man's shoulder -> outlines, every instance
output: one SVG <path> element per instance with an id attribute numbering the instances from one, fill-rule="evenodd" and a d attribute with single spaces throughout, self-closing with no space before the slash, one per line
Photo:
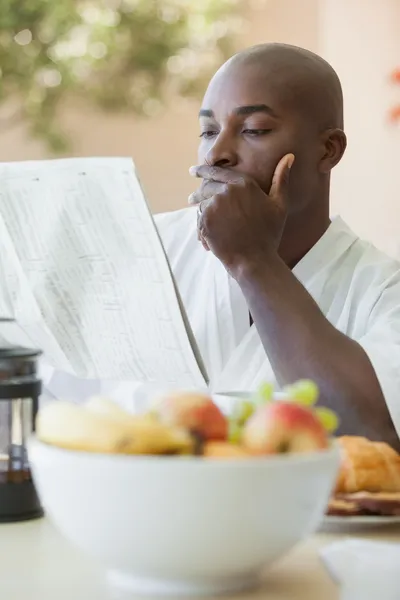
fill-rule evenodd
<path id="1" fill-rule="evenodd" d="M 356 258 L 351 285 L 351 295 L 356 299 L 359 306 L 363 305 L 369 307 L 368 312 L 371 318 L 378 318 L 390 314 L 398 325 L 400 317 L 400 262 L 379 249 L 370 242 L 358 239 L 353 248 Z"/>
<path id="2" fill-rule="evenodd" d="M 395 258 L 390 256 L 378 248 L 373 244 L 362 239 L 358 239 L 353 250 L 358 254 L 358 259 L 355 272 L 369 280 L 369 283 L 376 282 L 380 282 L 384 285 L 384 282 L 395 281 L 400 283 L 400 261 Z"/>
<path id="3" fill-rule="evenodd" d="M 371 242 L 358 236 L 348 224 L 339 216 L 333 219 L 329 237 L 330 247 L 333 251 L 332 256 L 336 256 L 337 261 L 334 265 L 335 272 L 339 266 L 340 272 L 346 277 L 351 276 L 351 278 L 362 278 L 368 285 L 378 280 L 383 281 L 389 279 L 394 276 L 400 274 L 400 261 L 390 256 L 378 248 Z"/>

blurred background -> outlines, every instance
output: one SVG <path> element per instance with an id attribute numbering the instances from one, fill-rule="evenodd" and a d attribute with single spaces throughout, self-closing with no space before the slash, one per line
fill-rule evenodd
<path id="1" fill-rule="evenodd" d="M 188 167 L 196 162 L 198 135 L 197 112 L 208 77 L 233 51 L 261 42 L 277 41 L 299 45 L 319 53 L 331 63 L 341 77 L 345 99 L 345 127 L 349 143 L 345 157 L 333 176 L 332 214 L 340 213 L 359 235 L 366 237 L 390 254 L 400 256 L 400 0 L 0 0 L 0 160 L 9 161 L 66 156 L 120 155 L 133 157 L 153 212 L 161 212 L 183 207 L 195 184 L 188 174 Z"/>

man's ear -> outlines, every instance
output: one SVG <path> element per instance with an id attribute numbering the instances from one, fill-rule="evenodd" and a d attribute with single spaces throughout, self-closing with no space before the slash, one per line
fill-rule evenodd
<path id="1" fill-rule="evenodd" d="M 320 159 L 319 168 L 321 173 L 329 173 L 340 161 L 345 151 L 347 144 L 347 139 L 345 133 L 340 129 L 328 129 L 321 134 L 322 152 L 321 161 Z"/>

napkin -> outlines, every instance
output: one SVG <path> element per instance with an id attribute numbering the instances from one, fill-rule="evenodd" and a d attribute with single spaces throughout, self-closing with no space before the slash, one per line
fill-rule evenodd
<path id="1" fill-rule="evenodd" d="M 341 586 L 342 590 L 341 600 L 400 600 L 400 543 L 390 543 L 376 542 L 359 539 L 347 539 L 330 544 L 320 551 L 322 562 L 333 580 Z"/>

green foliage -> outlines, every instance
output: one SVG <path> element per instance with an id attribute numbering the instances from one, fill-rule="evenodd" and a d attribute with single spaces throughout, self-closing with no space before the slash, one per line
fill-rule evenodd
<path id="1" fill-rule="evenodd" d="M 32 134 L 45 140 L 53 151 L 65 150 L 68 140 L 64 131 L 58 127 L 57 115 L 61 102 L 70 96 L 78 96 L 106 110 L 129 110 L 141 115 L 152 114 L 165 100 L 167 92 L 172 91 L 185 96 L 197 94 L 214 68 L 233 50 L 231 46 L 232 35 L 240 28 L 238 0 L 0 0 L 0 105 L 13 103 L 18 109 L 0 127 L 9 127 L 21 119 L 27 120 Z"/>

